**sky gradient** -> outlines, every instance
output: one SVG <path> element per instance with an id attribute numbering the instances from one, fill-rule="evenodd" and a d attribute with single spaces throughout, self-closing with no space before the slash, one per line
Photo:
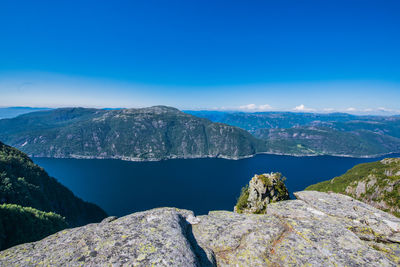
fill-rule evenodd
<path id="1" fill-rule="evenodd" d="M 0 106 L 37 106 L 140 107 L 161 104 L 173 106 L 183 109 L 212 109 L 258 111 L 270 110 L 315 111 L 319 112 L 338 111 L 376 113 L 400 113 L 400 1 L 341 0 L 329 1 L 98 1 L 31 1 L 5 0 L 0 3 Z"/>

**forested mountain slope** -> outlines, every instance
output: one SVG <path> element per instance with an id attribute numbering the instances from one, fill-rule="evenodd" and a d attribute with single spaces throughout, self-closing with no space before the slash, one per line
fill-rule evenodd
<path id="1" fill-rule="evenodd" d="M 159 106 L 137 109 L 107 110 L 76 108 L 68 108 L 25 114 L 13 119 L 0 120 L 0 140 L 19 149 L 32 156 L 49 157 L 102 158 L 111 158 L 131 160 L 154 160 L 174 158 L 191 158 L 210 157 L 239 158 L 253 155 L 258 152 L 265 151 L 264 142 L 257 139 L 247 132 L 239 128 L 220 123 L 216 123 L 184 113 L 174 108 Z"/>

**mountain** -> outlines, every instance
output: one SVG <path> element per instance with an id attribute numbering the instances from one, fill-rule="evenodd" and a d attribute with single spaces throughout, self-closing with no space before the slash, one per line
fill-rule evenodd
<path id="1" fill-rule="evenodd" d="M 278 153 L 287 153 L 299 155 L 341 155 L 361 157 L 387 154 L 400 152 L 400 138 L 385 134 L 378 133 L 370 130 L 363 129 L 359 129 L 351 131 L 339 130 L 334 128 L 311 126 L 302 126 L 286 129 L 259 129 L 254 132 L 254 136 L 267 141 L 267 146 L 271 152 Z"/>
<path id="2" fill-rule="evenodd" d="M 297 199 L 268 204 L 266 214 L 240 214 L 227 211 L 212 211 L 205 215 L 196 217 L 191 211 L 174 208 L 160 208 L 131 214 L 121 218 L 108 218 L 98 224 L 90 224 L 82 227 L 64 230 L 37 242 L 19 245 L 0 252 L 0 266 L 138 266 L 330 266 L 400 266 L 400 219 L 392 215 L 349 197 L 341 194 L 312 191 L 295 192 Z"/>
<path id="3" fill-rule="evenodd" d="M 95 205 L 84 201 L 76 197 L 71 191 L 61 184 L 54 178 L 50 177 L 42 168 L 32 162 L 32 161 L 27 155 L 16 149 L 6 145 L 0 142 L 0 203 L 15 204 L 25 207 L 29 207 L 46 212 L 53 212 L 65 217 L 66 222 L 72 227 L 102 220 L 107 215 L 102 209 Z"/>
<path id="4" fill-rule="evenodd" d="M 356 156 L 360 157 L 380 155 L 400 152 L 400 116 L 359 116 L 341 113 L 324 114 L 304 113 L 276 112 L 260 112 L 254 113 L 232 112 L 190 111 L 185 111 L 196 116 L 207 118 L 213 121 L 230 124 L 239 127 L 248 131 L 255 137 L 266 141 L 266 151 L 270 153 L 302 155 L 337 155 Z"/>
<path id="5" fill-rule="evenodd" d="M 0 120 L 0 140 L 21 150 L 29 155 L 38 157 L 109 158 L 129 160 L 158 160 L 176 158 L 192 158 L 215 157 L 236 159 L 264 152 L 276 154 L 299 155 L 332 155 L 366 157 L 400 152 L 400 116 L 387 117 L 379 116 L 357 116 L 343 113 L 323 114 L 281 112 L 237 113 L 206 111 L 190 111 L 182 112 L 174 108 L 161 106 L 140 109 L 118 109 L 114 110 L 81 108 L 64 108 L 23 114 L 15 118 Z"/>
<path id="6" fill-rule="evenodd" d="M 257 112 L 253 113 L 241 112 L 232 112 L 210 111 L 195 111 L 185 110 L 186 113 L 211 120 L 217 122 L 225 123 L 239 127 L 253 133 L 256 129 L 285 128 L 291 128 L 297 126 L 304 126 L 316 121 L 325 122 L 333 121 L 342 122 L 351 121 L 361 116 L 357 116 L 344 113 L 333 113 L 329 114 L 307 113 L 281 112 Z"/>
<path id="7" fill-rule="evenodd" d="M 367 163 L 357 165 L 341 176 L 307 187 L 306 190 L 312 190 L 326 192 L 332 191 L 333 192 L 345 194 L 383 210 L 400 217 L 400 158 L 387 158 L 377 162 Z"/>
<path id="8" fill-rule="evenodd" d="M 66 108 L 29 113 L 10 119 L 0 120 L 0 140 L 19 149 L 32 156 L 41 157 L 107 158 L 131 160 L 155 160 L 175 158 L 197 158 L 206 157 L 239 158 L 253 155 L 258 152 L 265 150 L 264 142 L 257 139 L 247 132 L 239 128 L 220 123 L 214 123 L 208 120 L 184 113 L 174 108 L 162 106 L 149 107 L 151 108 L 110 110 L 78 108 Z"/>
<path id="9" fill-rule="evenodd" d="M 27 113 L 44 110 L 50 110 L 50 108 L 41 108 L 23 107 L 8 107 L 6 108 L 0 108 L 0 119 L 7 118 L 11 118 Z"/>

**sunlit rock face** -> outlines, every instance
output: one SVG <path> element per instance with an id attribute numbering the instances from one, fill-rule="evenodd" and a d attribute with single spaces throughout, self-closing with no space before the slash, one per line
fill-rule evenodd
<path id="1" fill-rule="evenodd" d="M 312 191 L 295 192 L 297 200 L 282 201 L 268 204 L 265 214 L 242 214 L 226 211 L 213 211 L 206 215 L 195 217 L 191 211 L 168 208 L 160 208 L 136 213 L 120 218 L 109 218 L 100 223 L 61 231 L 38 242 L 20 245 L 0 252 L 0 266 L 31 266 L 43 264 L 45 266 L 212 266 L 301 266 L 305 265 L 318 266 L 398 266 L 400 262 L 400 219 L 394 216 L 345 195 Z"/>

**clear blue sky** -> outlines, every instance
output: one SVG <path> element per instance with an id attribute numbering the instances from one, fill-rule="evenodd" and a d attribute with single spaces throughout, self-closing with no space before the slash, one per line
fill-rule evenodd
<path id="1" fill-rule="evenodd" d="M 214 108 L 258 110 L 306 110 L 375 111 L 379 110 L 395 111 L 400 109 L 400 1 L 375 0 L 257 1 L 150 1 L 35 1 L 1 0 L 0 6 L 0 106 L 69 106 L 132 107 L 163 104 L 184 108 Z"/>

